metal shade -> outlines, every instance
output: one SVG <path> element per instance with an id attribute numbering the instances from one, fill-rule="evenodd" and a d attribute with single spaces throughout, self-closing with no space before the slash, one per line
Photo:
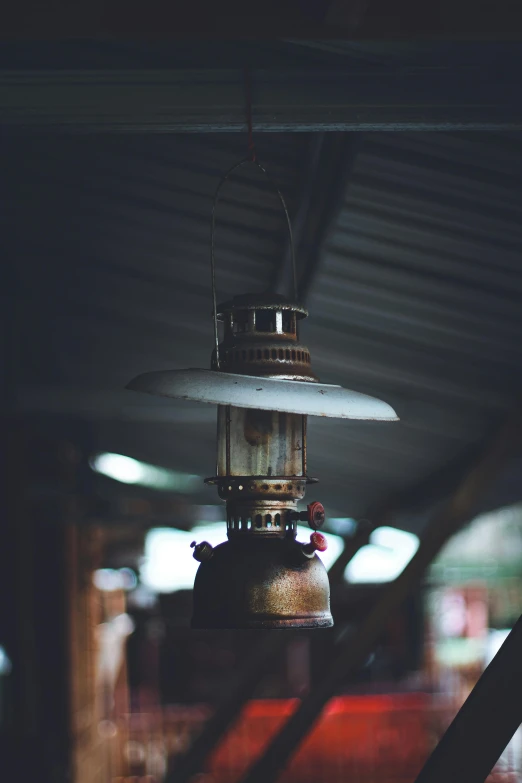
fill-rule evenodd
<path id="1" fill-rule="evenodd" d="M 390 405 L 373 397 L 334 385 L 242 375 L 202 369 L 186 369 L 145 373 L 134 378 L 128 385 L 129 389 L 160 396 L 193 400 L 208 403 L 308 415 L 347 419 L 397 421 L 398 417 Z"/>

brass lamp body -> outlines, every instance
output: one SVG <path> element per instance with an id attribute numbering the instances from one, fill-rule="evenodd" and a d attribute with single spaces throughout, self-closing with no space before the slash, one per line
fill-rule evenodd
<path id="1" fill-rule="evenodd" d="M 314 531 L 325 521 L 321 504 L 312 504 L 307 512 L 297 512 L 297 502 L 305 496 L 306 485 L 315 481 L 307 476 L 306 415 L 226 406 L 218 406 L 217 475 L 206 482 L 216 485 L 221 498 L 226 501 L 228 541 L 214 548 L 205 542 L 195 546 L 194 557 L 200 561 L 194 587 L 194 609 L 192 626 L 196 628 L 311 628 L 333 626 L 329 605 L 329 585 L 327 573 L 315 550 L 325 548 L 324 537 L 316 533 L 306 545 L 296 540 L 297 520 L 306 518 Z M 311 370 L 309 350 L 298 341 L 298 320 L 308 314 L 300 306 L 279 297 L 241 296 L 219 307 L 218 314 L 225 327 L 219 350 L 221 371 L 245 375 L 302 381 L 318 381 Z M 217 369 L 215 353 L 212 365 Z"/>

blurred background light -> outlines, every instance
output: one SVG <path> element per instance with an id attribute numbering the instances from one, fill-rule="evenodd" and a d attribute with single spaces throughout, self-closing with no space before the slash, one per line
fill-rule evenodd
<path id="1" fill-rule="evenodd" d="M 489 629 L 489 631 L 486 648 L 486 656 L 485 665 L 488 665 L 504 643 L 509 635 L 512 629 L 508 628 L 509 629 Z"/>
<path id="2" fill-rule="evenodd" d="M 192 493 L 200 489 L 202 477 L 168 469 L 148 464 L 124 455 L 105 452 L 95 455 L 90 461 L 90 467 L 97 473 L 123 483 L 143 486 L 160 490 L 167 490 L 180 493 Z"/>
<path id="3" fill-rule="evenodd" d="M 133 590 L 137 585 L 137 577 L 133 570 L 129 568 L 115 569 L 103 568 L 105 569 L 97 569 L 93 574 L 93 583 L 98 589 L 105 592 L 109 592 L 121 589 L 127 591 Z"/>
<path id="4" fill-rule="evenodd" d="M 345 581 L 352 583 L 380 583 L 392 581 L 398 577 L 417 551 L 419 544 L 419 538 L 414 534 L 391 527 L 379 527 L 370 535 L 370 543 L 359 550 L 347 566 L 344 573 Z"/>
<path id="5" fill-rule="evenodd" d="M 341 536 L 350 536 L 354 534 L 357 526 L 357 521 L 352 518 L 327 518 L 327 523 L 328 529 L 332 531 L 332 532 Z"/>
<path id="6" fill-rule="evenodd" d="M 154 528 L 148 532 L 145 542 L 145 556 L 140 571 L 140 577 L 143 584 L 154 592 L 165 593 L 192 589 L 199 563 L 193 558 L 193 551 L 190 547 L 191 542 L 195 540 L 199 543 L 204 540 L 214 546 L 226 541 L 226 523 L 222 521 L 217 523 L 198 525 L 189 531 L 168 528 Z M 329 549 L 319 554 L 325 566 L 328 570 L 343 550 L 344 542 L 341 537 L 330 533 L 325 533 Z M 310 528 L 298 526 L 298 540 L 305 542 L 309 540 Z"/>
<path id="7" fill-rule="evenodd" d="M 145 540 L 145 552 L 144 561 L 140 570 L 141 581 L 151 590 L 161 593 L 192 589 L 196 572 L 199 564 L 193 557 L 193 551 L 190 547 L 190 543 L 195 539 L 199 542 L 204 540 L 214 546 L 225 540 L 225 525 L 222 521 L 198 527 L 190 531 L 185 531 L 169 528 L 156 528 L 149 531 Z"/>
<path id="8" fill-rule="evenodd" d="M 8 655 L 4 647 L 0 644 L 0 676 L 10 674 L 12 669 L 12 665 Z"/>

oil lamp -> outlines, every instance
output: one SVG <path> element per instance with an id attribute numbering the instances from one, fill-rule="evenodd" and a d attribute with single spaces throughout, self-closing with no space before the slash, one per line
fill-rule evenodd
<path id="1" fill-rule="evenodd" d="M 267 173 L 259 163 L 251 160 L 238 163 L 223 177 L 216 192 L 212 217 L 211 260 L 215 345 L 210 370 L 194 369 L 145 373 L 132 380 L 127 388 L 158 395 L 217 404 L 217 473 L 205 482 L 216 486 L 220 498 L 226 502 L 227 541 L 213 548 L 208 542 L 193 542 L 193 555 L 200 563 L 194 585 L 193 628 L 237 628 L 258 629 L 330 627 L 333 623 L 330 611 L 328 575 L 317 553 L 326 550 L 326 539 L 319 531 L 325 520 L 324 506 L 316 500 L 300 511 L 297 504 L 304 498 L 307 486 L 316 482 L 307 472 L 307 415 L 343 418 L 397 420 L 396 414 L 388 404 L 374 398 L 333 385 L 321 384 L 312 369 L 309 349 L 299 340 L 299 323 L 308 313 L 297 301 L 273 294 L 248 294 L 235 297 L 220 305 L 216 304 L 214 262 L 214 216 L 220 188 L 231 172 L 248 161 Z M 309 542 L 301 543 L 296 538 L 298 521 L 306 521 L 312 530 Z M 291 238 L 291 226 L 284 199 L 276 187 L 286 216 Z M 218 322 L 223 326 L 220 340 Z"/>

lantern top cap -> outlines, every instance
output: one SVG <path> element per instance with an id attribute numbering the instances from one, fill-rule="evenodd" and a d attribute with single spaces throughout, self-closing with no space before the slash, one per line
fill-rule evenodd
<path id="1" fill-rule="evenodd" d="M 229 300 L 217 306 L 217 315 L 219 320 L 223 320 L 223 314 L 241 310 L 265 309 L 274 310 L 290 310 L 296 313 L 297 318 L 306 318 L 309 312 L 299 303 L 286 297 L 272 293 L 249 293 L 236 296 Z"/>

